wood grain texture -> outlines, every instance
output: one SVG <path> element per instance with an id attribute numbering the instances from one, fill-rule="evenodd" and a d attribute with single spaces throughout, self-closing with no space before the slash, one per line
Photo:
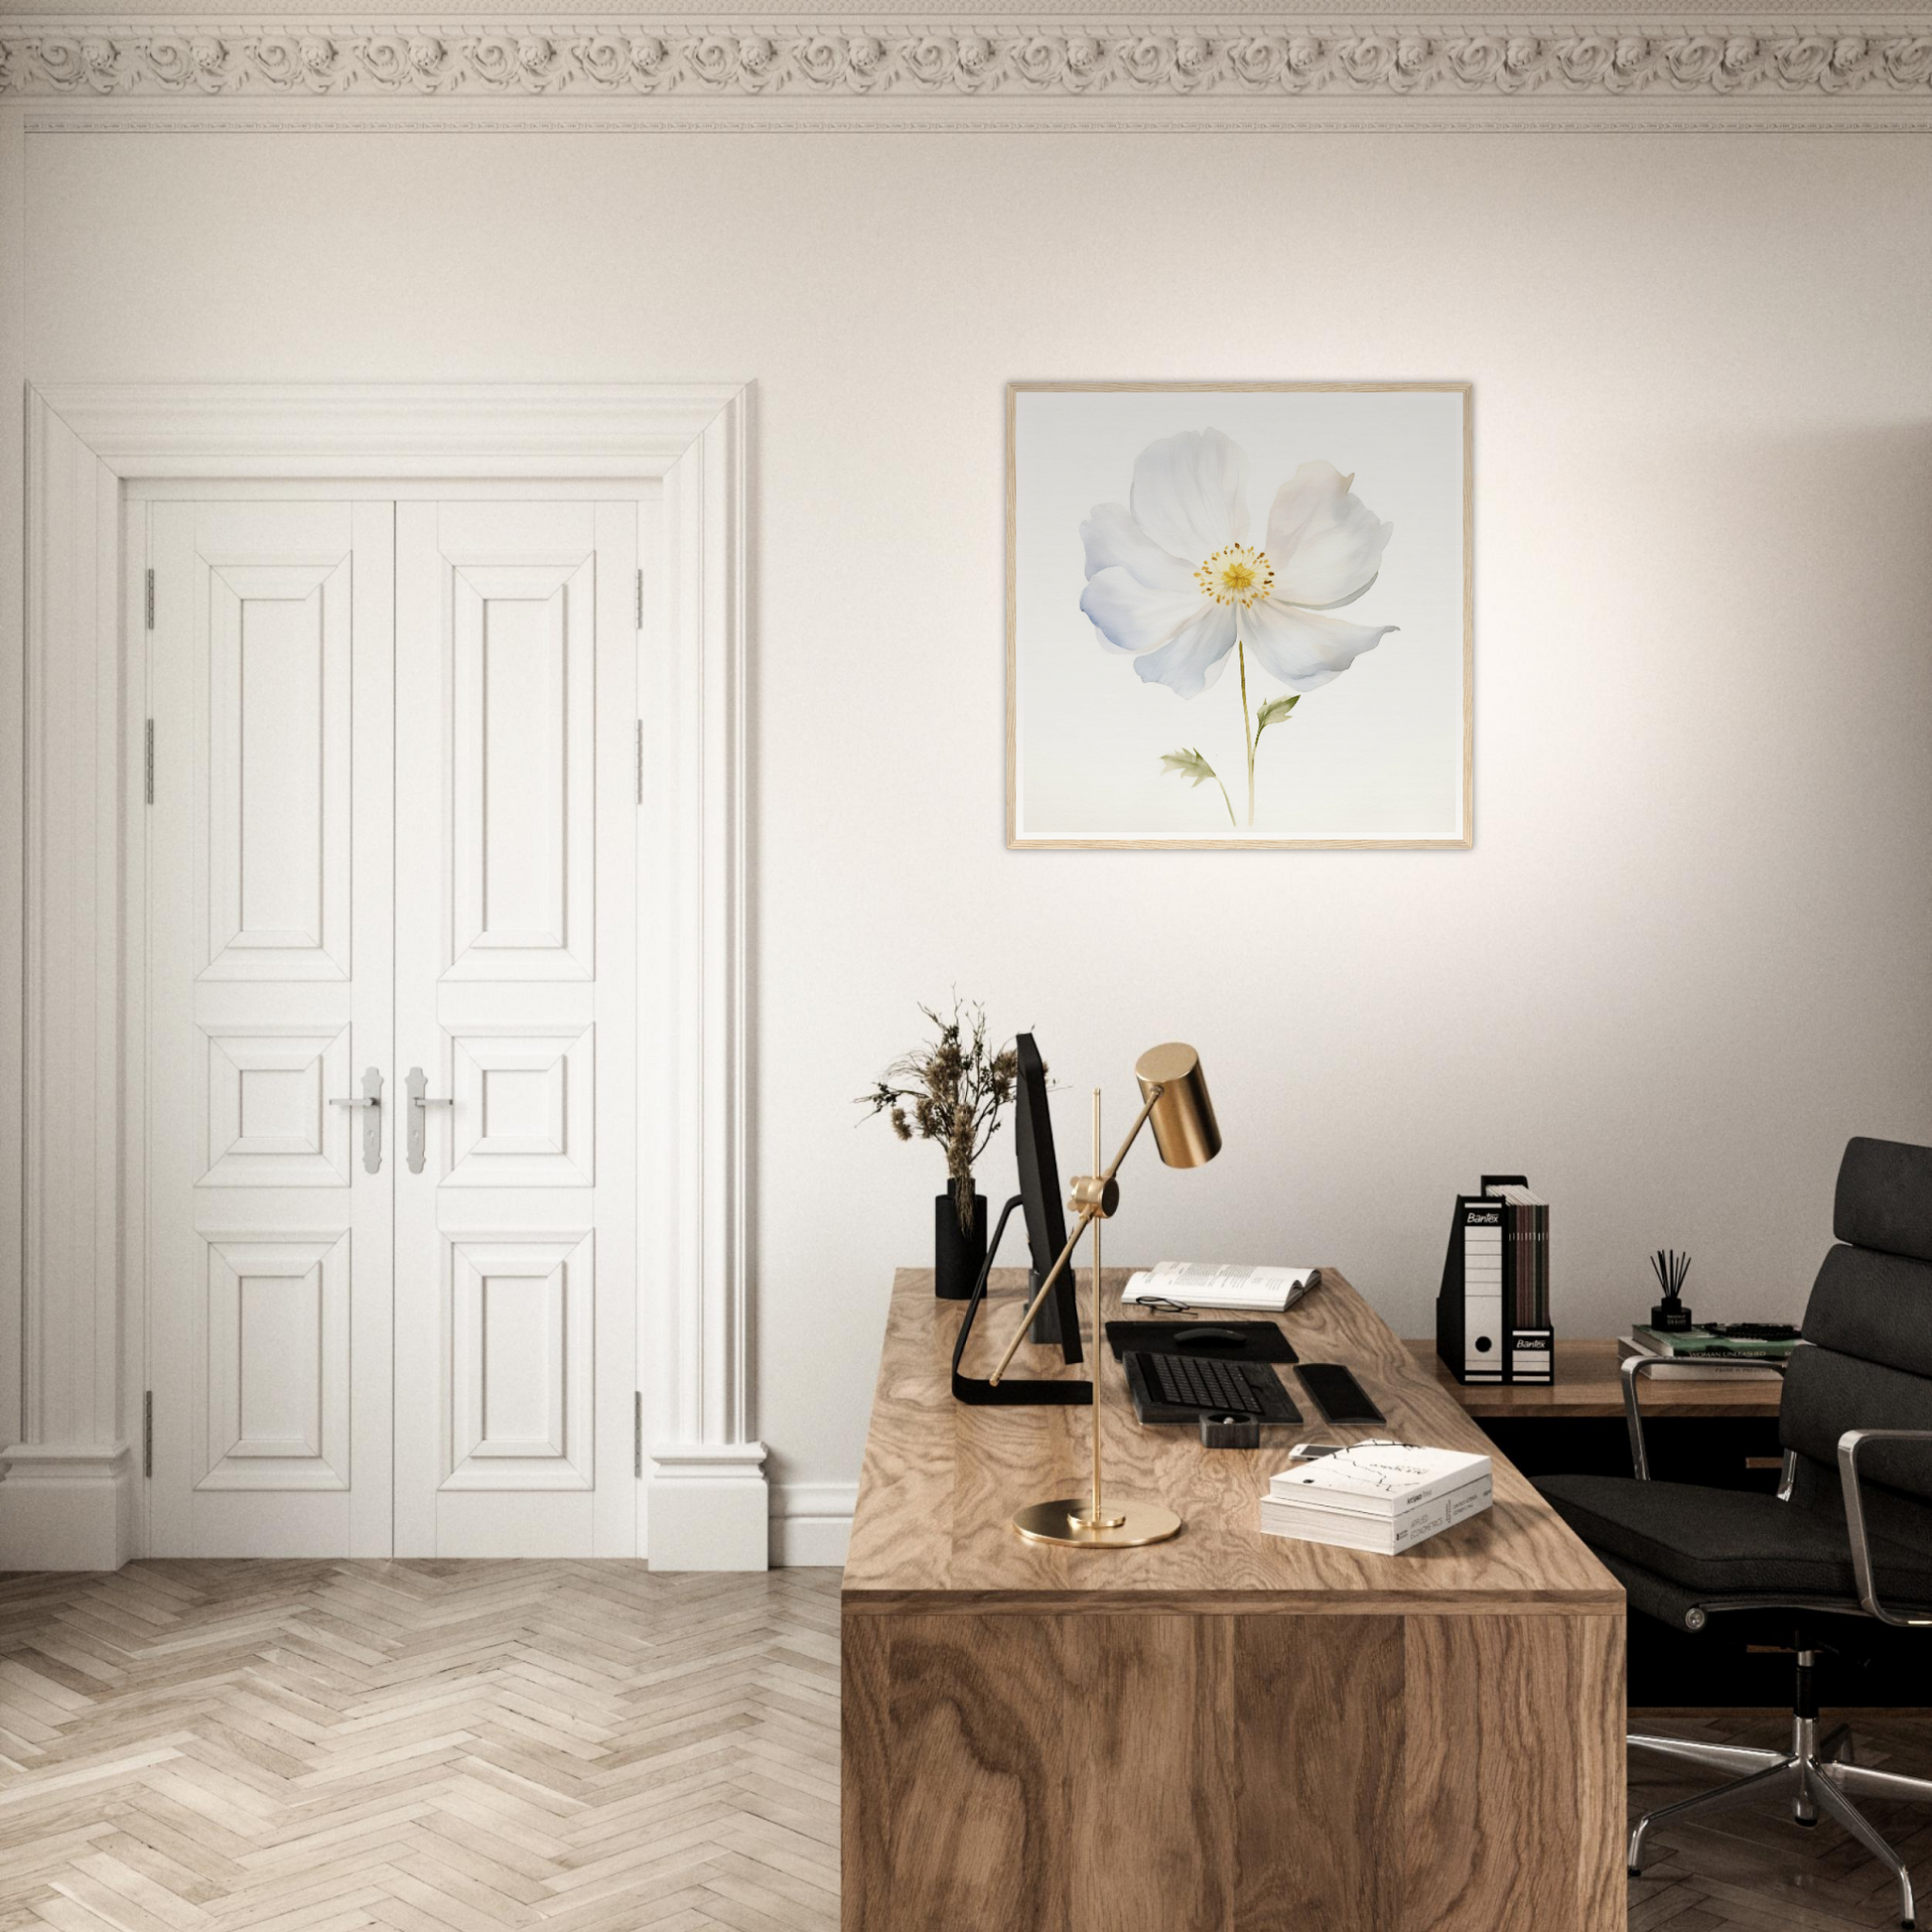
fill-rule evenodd
<path id="1" fill-rule="evenodd" d="M 1239 1755 L 1226 1748 L 1238 1700 L 1232 1665 L 1233 1625 L 1222 1621 L 1176 1615 L 1124 1615 L 1054 1619 L 1066 1646 L 1067 1692 L 1063 1715 L 1071 1835 L 1068 1842 L 1070 1922 L 1079 1927 L 1106 1925 L 1118 1932 L 1222 1932 L 1228 1923 L 1234 1869 L 1235 1780 Z"/>
<path id="2" fill-rule="evenodd" d="M 896 1932 L 955 1932 L 959 1926 L 1037 1928 L 1037 1932 L 1066 1932 L 1069 1855 L 1068 1681 L 1060 1618 L 1003 1618 L 994 1645 L 972 1620 L 927 1615 L 890 1625 L 890 1753 L 885 1784 L 892 1797 L 887 1910 L 878 1922 Z"/>
<path id="3" fill-rule="evenodd" d="M 1151 1611 L 1110 1615 L 917 1615 L 848 1618 L 847 1691 L 890 1713 L 886 1726 L 848 1725 L 845 1932 L 1611 1932 L 1622 1918 L 1621 1626 L 1619 1616 L 1189 1616 Z"/>
<path id="4" fill-rule="evenodd" d="M 1469 1415 L 1476 1418 L 1620 1419 L 1624 1411 L 1617 1342 L 1603 1339 L 1558 1340 L 1555 1345 L 1555 1383 L 1545 1386 L 1459 1385 L 1437 1355 L 1435 1341 L 1417 1338 L 1406 1342 L 1421 1368 Z M 1777 1416 L 1782 1384 L 1733 1375 L 1708 1380 L 1679 1380 L 1652 1374 L 1644 1379 L 1639 1393 L 1644 1417 L 1717 1418 L 1767 1418 Z"/>
<path id="5" fill-rule="evenodd" d="M 1397 1559 L 1261 1536 L 1256 1526 L 1256 1501 L 1298 1439 L 1354 1440 L 1374 1433 L 1496 1455 L 1488 1439 L 1340 1275 L 1324 1270 L 1324 1286 L 1282 1320 L 1303 1361 L 1344 1361 L 1389 1417 L 1386 1430 L 1337 1430 L 1313 1421 L 1255 1451 L 1208 1451 L 1183 1429 L 1142 1429 L 1110 1352 L 1104 1363 L 1101 1411 L 1108 1483 L 1120 1493 L 1164 1501 L 1186 1525 L 1176 1540 L 1145 1551 L 1096 1553 L 1024 1544 L 1008 1526 L 1015 1509 L 1032 1500 L 1080 1492 L 1087 1476 L 1088 1410 L 968 1407 L 952 1401 L 948 1366 L 962 1305 L 934 1301 L 929 1271 L 901 1270 L 896 1278 L 846 1572 L 846 1610 L 1096 1610 L 1157 1605 L 1205 1613 L 1272 1607 L 1323 1612 L 1520 1608 L 1621 1610 L 1622 1590 L 1517 1470 L 1496 1456 L 1494 1509 Z M 975 1333 L 970 1367 L 986 1372 L 1023 1307 L 1024 1275 L 1000 1270 Z M 1026 1345 L 1016 1359 L 1015 1374 L 1080 1377 L 1051 1351 Z M 1117 1302 L 1128 1271 L 1107 1270 L 1104 1318 L 1136 1315 Z M 1313 1413 L 1291 1373 L 1288 1385 L 1307 1415 Z"/>
<path id="6" fill-rule="evenodd" d="M 1341 1617 L 1245 1616 L 1236 1621 L 1234 1757 L 1238 1783 L 1235 1932 L 1293 1932 L 1316 1924 L 1326 1932 L 1387 1932 L 1401 1923 L 1403 1863 L 1391 1856 L 1389 1835 L 1402 1803 L 1404 1669 L 1403 1619 L 1387 1616 Z"/>
<path id="7" fill-rule="evenodd" d="M 851 1906 L 845 1918 L 846 1932 L 891 1932 L 883 1914 L 888 1895 L 891 1864 L 891 1795 L 889 1777 L 890 1707 L 889 1637 L 892 1626 L 883 1619 L 851 1619 L 843 1630 L 841 1706 L 841 1888 Z"/>
<path id="8" fill-rule="evenodd" d="M 1498 1932 L 1546 1932 L 1562 1926 L 1607 1927 L 1618 1923 L 1623 1906 L 1613 1881 L 1621 1852 L 1611 1821 L 1623 1817 L 1623 1620 L 1619 1617 L 1415 1617 L 1405 1619 L 1404 1906 L 1402 1932 L 1449 1932 L 1480 1925 Z"/>

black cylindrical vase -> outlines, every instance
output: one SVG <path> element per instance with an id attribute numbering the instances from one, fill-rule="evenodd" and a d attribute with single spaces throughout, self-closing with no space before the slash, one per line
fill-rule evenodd
<path id="1" fill-rule="evenodd" d="M 988 1235 L 988 1206 L 986 1198 L 973 1189 L 970 1233 L 962 1231 L 953 1192 L 950 1187 L 935 1199 L 935 1294 L 938 1299 L 968 1300 L 986 1258 Z"/>

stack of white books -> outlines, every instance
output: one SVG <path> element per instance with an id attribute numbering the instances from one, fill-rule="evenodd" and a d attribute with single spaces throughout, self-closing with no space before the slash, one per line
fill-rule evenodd
<path id="1" fill-rule="evenodd" d="M 1493 1469 L 1487 1455 L 1376 1441 L 1358 1444 L 1333 1454 L 1298 1461 L 1272 1478 L 1269 1492 L 1260 1502 L 1260 1526 L 1265 1533 L 1387 1555 L 1400 1554 L 1491 1506 Z"/>

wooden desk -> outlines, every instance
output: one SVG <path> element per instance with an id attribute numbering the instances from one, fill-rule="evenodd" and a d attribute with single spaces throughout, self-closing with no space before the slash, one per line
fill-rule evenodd
<path id="1" fill-rule="evenodd" d="M 1459 1384 L 1438 1357 L 1434 1340 L 1412 1339 L 1407 1344 L 1423 1368 L 1469 1414 L 1478 1418 L 1573 1419 L 1623 1419 L 1624 1408 L 1617 1343 L 1609 1339 L 1558 1340 L 1555 1346 L 1555 1383 L 1544 1387 Z M 1644 1417 L 1718 1419 L 1774 1418 L 1778 1412 L 1781 1382 L 1738 1376 L 1690 1381 L 1652 1374 L 1643 1379 L 1640 1395 Z"/>
<path id="2" fill-rule="evenodd" d="M 1433 1339 L 1408 1342 L 1421 1367 L 1471 1416 L 1517 1468 L 1535 1478 L 1559 1472 L 1629 1476 L 1631 1461 L 1616 1344 L 1612 1339 L 1558 1340 L 1555 1383 L 1547 1388 L 1457 1384 L 1437 1358 Z M 1782 1382 L 1735 1376 L 1698 1380 L 1649 1376 L 1639 1389 L 1651 1467 L 1655 1478 L 1770 1494 L 1778 1483 L 1781 1460 L 1777 1414 Z M 1640 1616 L 1631 1620 L 1626 1666 L 1628 1702 L 1640 1707 L 1776 1706 L 1788 1695 L 1788 1659 L 1751 1644 L 1751 1632 L 1723 1618 L 1698 1635 Z M 1923 1703 L 1927 1672 L 1899 1648 L 1905 1667 L 1864 1672 L 1854 1701 L 1863 1705 Z"/>
<path id="3" fill-rule="evenodd" d="M 1109 1356 L 1101 1410 L 1108 1476 L 1124 1492 L 1161 1498 L 1186 1521 L 1179 1539 L 1142 1552 L 1091 1552 L 1027 1545 L 1008 1526 L 1021 1503 L 1081 1490 L 1087 1465 L 1087 1409 L 968 1408 L 952 1402 L 947 1368 L 961 1305 L 934 1302 L 929 1272 L 897 1275 L 843 1589 L 843 1932 L 1608 1932 L 1623 1925 L 1623 1601 L 1621 1589 L 1508 1462 L 1496 1460 L 1494 1509 L 1397 1559 L 1261 1536 L 1255 1503 L 1297 1435 L 1257 1451 L 1210 1451 L 1182 1430 L 1142 1430 Z M 1476 1427 L 1337 1273 L 1324 1270 L 1324 1287 L 1284 1320 L 1303 1359 L 1345 1359 L 1403 1437 L 1488 1451 Z M 984 1374 L 1021 1309 L 1019 1271 L 1000 1271 L 973 1348 Z M 1029 1346 L 1015 1372 L 1069 1372 Z M 1110 1316 L 1126 1271 L 1108 1271 Z"/>

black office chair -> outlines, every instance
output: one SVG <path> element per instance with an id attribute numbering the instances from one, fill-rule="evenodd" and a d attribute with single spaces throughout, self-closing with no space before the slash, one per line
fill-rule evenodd
<path id="1" fill-rule="evenodd" d="M 1773 1616 L 1798 1653 L 1791 1748 L 1778 1751 L 1631 1733 L 1628 1743 L 1739 1775 L 1722 1786 L 1642 1816 L 1631 1833 L 1627 1863 L 1634 1875 L 1650 1829 L 1771 1796 L 1788 1797 L 1801 1826 L 1830 1816 L 1896 1875 L 1904 1927 L 1915 1921 L 1908 1868 L 1852 1801 L 1855 1795 L 1932 1802 L 1932 1782 L 1858 1765 L 1846 1725 L 1820 1737 L 1814 1674 L 1818 1654 L 1866 1618 L 1893 1625 L 1932 1625 L 1932 1149 L 1861 1138 L 1849 1143 L 1837 1181 L 1833 1247 L 1817 1278 L 1782 1388 L 1779 1415 L 1784 1473 L 1776 1496 L 1649 1480 L 1637 1387 L 1650 1363 L 1633 1359 L 1623 1370 L 1635 1477 L 1550 1476 L 1537 1485 L 1624 1586 L 1630 1607 L 1696 1633 L 1716 1614 Z"/>

